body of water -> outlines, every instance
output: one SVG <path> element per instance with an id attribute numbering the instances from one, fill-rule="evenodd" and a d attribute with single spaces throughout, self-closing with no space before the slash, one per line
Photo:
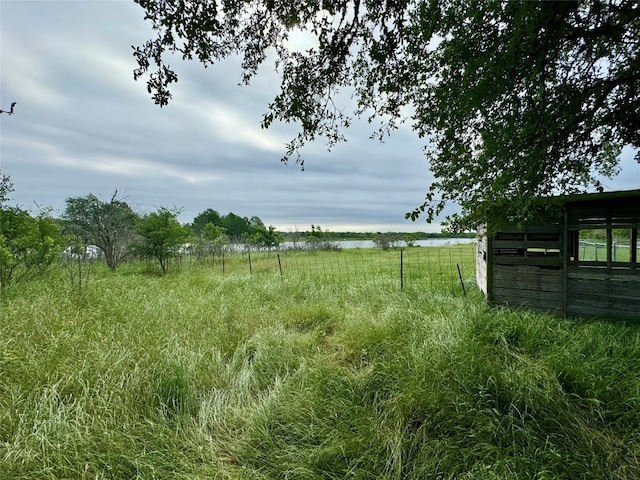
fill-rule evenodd
<path id="1" fill-rule="evenodd" d="M 428 247 L 456 245 L 473 243 L 477 240 L 470 238 L 438 238 L 436 239 L 426 239 L 413 242 L 414 246 Z M 361 240 L 357 241 L 330 241 L 330 243 L 335 244 L 340 248 L 345 249 L 370 248 L 375 248 L 374 242 L 370 240 Z M 285 249 L 297 247 L 300 248 L 304 245 L 304 242 L 298 242 L 295 246 L 293 242 L 282 242 L 281 248 Z M 395 245 L 397 247 L 405 247 L 406 243 L 403 240 Z"/>

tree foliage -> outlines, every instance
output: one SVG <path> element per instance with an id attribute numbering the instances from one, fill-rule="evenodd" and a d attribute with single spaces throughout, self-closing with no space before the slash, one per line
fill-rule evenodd
<path id="1" fill-rule="evenodd" d="M 68 222 L 67 227 L 70 233 L 78 236 L 88 244 L 97 246 L 104 254 L 107 265 L 111 270 L 115 270 L 117 266 L 127 255 L 129 244 L 133 241 L 135 226 L 138 216 L 124 200 L 117 199 L 117 190 L 109 202 L 102 201 L 92 194 L 82 197 L 75 197 L 66 199 L 66 208 L 63 215 L 64 219 Z"/>
<path id="2" fill-rule="evenodd" d="M 200 228 L 200 233 L 193 238 L 190 242 L 192 251 L 195 255 L 197 260 L 202 262 L 210 257 L 213 259 L 215 255 L 223 254 L 229 245 L 230 241 L 226 234 L 226 229 L 213 223 L 209 222 Z M 194 223 L 194 231 L 195 229 L 195 221 Z"/>
<path id="3" fill-rule="evenodd" d="M 3 174 L 0 168 L 0 207 L 9 200 L 9 194 L 14 191 L 13 184 L 9 175 Z"/>
<path id="4" fill-rule="evenodd" d="M 259 249 L 270 249 L 278 247 L 282 241 L 282 235 L 277 232 L 274 226 L 270 225 L 266 227 L 262 224 L 254 226 L 249 232 L 244 235 L 244 240 L 247 245 L 253 246 Z"/>
<path id="5" fill-rule="evenodd" d="M 282 80 L 280 92 L 269 105 L 261 123 L 267 128 L 273 121 L 298 122 L 300 133 L 288 145 L 283 161 L 297 154 L 296 161 L 304 165 L 298 151 L 306 142 L 325 136 L 331 145 L 341 140 L 354 115 L 380 123 L 373 135 L 382 138 L 406 120 L 426 142 L 426 153 L 435 181 L 428 188 L 425 203 L 406 216 L 414 219 L 424 212 L 430 222 L 450 201 L 462 205 L 462 215 L 450 219 L 452 228 L 474 227 L 478 222 L 499 218 L 528 218 L 538 206 L 535 197 L 601 187 L 596 176 L 615 174 L 622 146 L 640 147 L 640 91 L 637 73 L 640 69 L 640 5 L 636 0 L 523 1 L 403 0 L 384 2 L 353 0 L 266 0 L 262 1 L 208 0 L 187 3 L 181 0 L 138 0 L 158 35 L 133 51 L 139 64 L 135 78 L 148 74 L 148 89 L 157 104 L 166 105 L 171 97 L 169 87 L 178 77 L 165 61 L 166 52 L 176 52 L 207 65 L 236 54 L 242 58 L 243 80 L 247 84 L 273 51 Z M 316 43 L 307 51 L 295 51 L 288 42 L 290 33 L 304 30 Z M 352 113 L 336 102 L 340 92 L 353 95 L 356 105 Z"/>
<path id="6" fill-rule="evenodd" d="M 48 272 L 57 259 L 62 247 L 61 237 L 58 225 L 45 211 L 34 217 L 26 210 L 16 207 L 0 207 L 0 287 L 5 287 L 17 281 L 27 280 Z"/>
<path id="7" fill-rule="evenodd" d="M 222 217 L 220 226 L 226 229 L 226 234 L 236 243 L 241 242 L 243 235 L 249 231 L 250 227 L 249 220 L 245 217 L 241 217 L 231 212 L 230 213 Z"/>
<path id="8" fill-rule="evenodd" d="M 48 211 L 42 211 L 35 218 L 27 211 L 18 207 L 9 207 L 4 204 L 9 200 L 8 195 L 14 191 L 13 184 L 9 175 L 5 174 L 0 169 L 0 288 L 5 287 L 16 281 L 29 279 L 47 272 L 54 263 L 61 249 L 61 238 L 59 228 L 53 219 L 49 216 Z"/>
<path id="9" fill-rule="evenodd" d="M 194 219 L 192 223 L 192 227 L 196 235 L 201 235 L 202 231 L 207 224 L 211 224 L 217 226 L 221 226 L 222 224 L 221 216 L 218 211 L 213 209 L 209 208 L 197 215 Z"/>
<path id="10" fill-rule="evenodd" d="M 203 228 L 201 232 L 201 236 L 207 240 L 214 241 L 221 237 L 226 236 L 226 229 L 218 225 L 211 223 L 207 223 Z"/>
<path id="11" fill-rule="evenodd" d="M 135 252 L 143 258 L 156 259 L 159 263 L 163 274 L 167 272 L 170 259 L 174 257 L 178 252 L 179 248 L 184 244 L 189 235 L 189 229 L 181 225 L 177 218 L 180 212 L 179 210 L 162 207 L 157 211 L 143 216 L 138 223 L 136 230 L 139 236 L 138 240 L 133 247 Z"/>
<path id="12" fill-rule="evenodd" d="M 205 244 L 216 240 L 224 235 L 225 240 L 237 243 L 241 242 L 259 248 L 269 248 L 276 247 L 282 242 L 282 237 L 275 231 L 275 227 L 271 226 L 265 226 L 262 220 L 258 216 L 246 217 L 241 217 L 231 212 L 226 215 L 222 215 L 214 209 L 207 209 L 194 218 L 192 225 L 195 234 L 203 240 Z M 217 250 L 221 246 L 221 240 L 215 242 Z"/>
<path id="13" fill-rule="evenodd" d="M 328 230 L 322 230 L 321 226 L 312 224 L 310 231 L 304 231 L 305 245 L 306 250 L 337 250 L 339 247 L 337 243 L 333 241 L 334 234 Z"/>
<path id="14" fill-rule="evenodd" d="M 379 232 L 372 235 L 372 240 L 375 246 L 384 250 L 388 250 L 397 246 L 401 240 L 400 235 L 390 232 Z"/>

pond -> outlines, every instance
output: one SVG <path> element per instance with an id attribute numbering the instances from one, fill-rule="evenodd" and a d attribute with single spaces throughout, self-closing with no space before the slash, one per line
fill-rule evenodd
<path id="1" fill-rule="evenodd" d="M 457 245 L 475 243 L 475 238 L 438 238 L 436 239 L 430 239 L 418 240 L 412 243 L 414 246 L 427 247 L 442 246 Z M 356 241 L 331 241 L 329 242 L 336 245 L 342 249 L 375 248 L 374 242 L 370 240 L 360 240 Z M 292 242 L 282 242 L 280 246 L 283 249 L 295 248 L 295 244 Z M 405 241 L 401 241 L 396 244 L 397 247 L 405 247 L 406 245 Z M 300 248 L 303 242 L 300 242 L 296 244 Z"/>

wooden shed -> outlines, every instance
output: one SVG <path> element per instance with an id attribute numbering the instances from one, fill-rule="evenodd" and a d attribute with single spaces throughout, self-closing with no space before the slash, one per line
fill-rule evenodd
<path id="1" fill-rule="evenodd" d="M 640 190 L 566 196 L 552 199 L 560 206 L 558 215 L 535 224 L 505 228 L 489 236 L 481 229 L 478 234 L 476 275 L 478 285 L 492 303 L 528 307 L 565 316 L 601 316 L 640 319 L 640 274 L 638 232 L 640 224 Z"/>

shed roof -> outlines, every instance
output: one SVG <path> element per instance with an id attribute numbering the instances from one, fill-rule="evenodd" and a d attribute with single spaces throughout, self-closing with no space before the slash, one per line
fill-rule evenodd
<path id="1" fill-rule="evenodd" d="M 636 198 L 640 199 L 640 189 L 634 190 L 627 190 L 607 192 L 589 193 L 566 195 L 551 198 L 557 198 L 563 201 L 563 203 L 573 203 L 597 201 L 608 200 L 616 200 Z"/>

